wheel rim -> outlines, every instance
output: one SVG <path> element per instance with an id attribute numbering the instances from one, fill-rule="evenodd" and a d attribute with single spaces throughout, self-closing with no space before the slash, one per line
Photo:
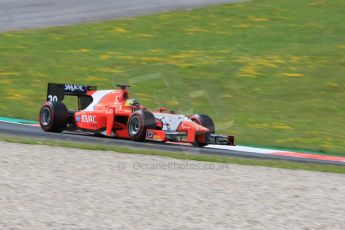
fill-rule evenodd
<path id="1" fill-rule="evenodd" d="M 51 112 L 49 108 L 46 107 L 42 110 L 41 115 L 41 124 L 44 126 L 48 126 L 51 120 Z"/>
<path id="2" fill-rule="evenodd" d="M 141 122 L 139 118 L 140 117 L 133 117 L 130 122 L 129 129 L 129 133 L 133 136 L 138 134 L 141 128 Z"/>

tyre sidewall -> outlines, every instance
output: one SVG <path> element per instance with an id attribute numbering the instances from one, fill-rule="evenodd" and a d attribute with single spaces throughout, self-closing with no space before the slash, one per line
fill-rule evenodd
<path id="1" fill-rule="evenodd" d="M 140 129 L 138 133 L 134 135 L 132 135 L 129 131 L 129 135 L 131 139 L 136 141 L 139 140 L 143 133 L 144 129 L 144 121 L 142 116 L 141 116 L 137 113 L 134 114 L 133 113 L 129 120 L 129 125 L 133 119 L 134 118 L 139 118 L 141 124 L 140 125 Z"/>
<path id="2" fill-rule="evenodd" d="M 43 104 L 40 110 L 39 117 L 39 123 L 41 127 L 44 131 L 49 131 L 53 129 L 53 125 L 55 120 L 55 115 L 53 106 L 51 102 L 47 102 Z M 48 109 L 49 111 L 51 116 L 50 121 L 48 124 L 49 125 L 44 126 L 42 123 L 42 113 L 44 109 Z"/>

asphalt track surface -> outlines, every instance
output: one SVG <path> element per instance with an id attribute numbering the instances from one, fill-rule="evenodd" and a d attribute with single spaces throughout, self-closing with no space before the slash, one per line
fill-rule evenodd
<path id="1" fill-rule="evenodd" d="M 70 132 L 56 133 L 48 133 L 43 131 L 38 127 L 33 126 L 0 122 L 0 135 L 11 136 L 18 136 L 32 138 L 60 141 L 70 141 L 91 144 L 115 146 L 126 146 L 131 148 L 159 150 L 165 151 L 182 152 L 190 153 L 222 156 L 235 157 L 248 158 L 261 159 L 282 160 L 292 161 L 296 162 L 313 163 L 340 165 L 345 165 L 345 162 L 339 162 L 305 158 L 301 158 L 286 156 L 273 155 L 250 152 L 232 150 L 208 148 L 206 147 L 202 148 L 185 145 L 181 145 L 165 143 L 149 142 L 135 142 L 128 140 L 95 136 L 91 134 Z"/>
<path id="2" fill-rule="evenodd" d="M 238 0 L 0 0 L 0 31 L 7 31 L 24 29 L 39 28 L 64 25 L 94 21 L 99 21 L 109 19 L 129 17 L 150 14 L 159 12 L 199 7 L 211 4 L 232 3 L 240 1 Z"/>

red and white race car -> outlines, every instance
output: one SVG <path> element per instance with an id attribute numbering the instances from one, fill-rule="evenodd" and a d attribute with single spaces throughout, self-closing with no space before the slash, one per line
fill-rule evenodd
<path id="1" fill-rule="evenodd" d="M 234 145 L 234 136 L 224 135 L 216 135 L 214 123 L 209 116 L 202 114 L 197 114 L 190 116 L 176 114 L 172 111 L 167 113 L 165 108 L 160 108 L 159 111 L 149 111 L 135 99 L 129 99 L 128 90 L 129 85 L 116 85 L 120 88 L 116 90 L 98 90 L 93 86 L 48 83 L 47 100 L 41 107 L 39 115 L 39 122 L 42 129 L 48 132 L 62 132 L 63 130 L 74 131 L 81 131 L 113 137 L 128 139 L 135 141 L 143 141 L 176 142 L 189 143 L 199 146 L 204 146 L 211 144 Z M 65 95 L 78 96 L 78 110 L 74 111 L 68 110 L 63 102 Z"/>

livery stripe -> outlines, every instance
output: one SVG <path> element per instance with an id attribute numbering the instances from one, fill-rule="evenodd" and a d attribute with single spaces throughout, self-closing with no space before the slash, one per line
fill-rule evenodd
<path id="1" fill-rule="evenodd" d="M 105 96 L 109 93 L 113 91 L 114 90 L 100 90 L 96 91 L 96 92 L 92 94 L 93 100 L 91 104 L 86 108 L 82 111 L 94 111 L 95 107 L 100 101 Z"/>

